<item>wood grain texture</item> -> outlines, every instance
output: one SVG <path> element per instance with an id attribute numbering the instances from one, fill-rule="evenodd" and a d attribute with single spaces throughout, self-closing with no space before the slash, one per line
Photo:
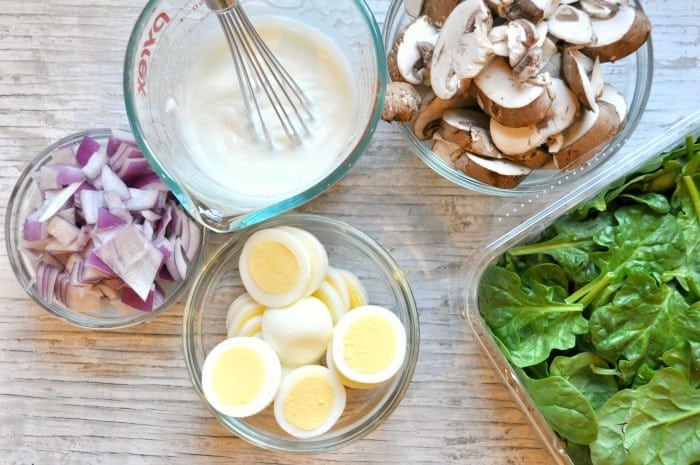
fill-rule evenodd
<path id="1" fill-rule="evenodd" d="M 411 152 L 396 127 L 382 122 L 365 155 L 341 182 L 299 210 L 325 214 L 344 220 L 366 231 L 388 249 L 405 270 L 420 308 L 421 348 L 415 376 L 407 394 L 392 416 L 364 440 L 332 453 L 302 456 L 262 451 L 230 435 L 201 404 L 187 377 L 181 346 L 182 305 L 177 305 L 155 320 L 130 330 L 110 332 L 86 331 L 69 326 L 43 312 L 27 298 L 13 277 L 4 246 L 0 251 L 0 463 L 13 465 L 180 464 L 410 464 L 544 465 L 552 462 L 537 436 L 481 350 L 461 313 L 461 279 L 470 256 L 501 228 L 493 214 L 517 209 L 517 203 L 467 192 L 436 175 Z M 142 1 L 56 0 L 50 3 L 0 0 L 0 212 L 4 216 L 9 193 L 25 164 L 45 146 L 63 136 L 90 127 L 125 127 L 127 123 L 122 95 L 122 62 L 130 30 L 142 7 Z M 654 83 L 647 110 L 628 147 L 637 147 L 700 105 L 700 2 L 648 0 L 643 3 L 652 21 L 655 56 Z M 389 0 L 368 1 L 379 22 L 385 17 Z"/>

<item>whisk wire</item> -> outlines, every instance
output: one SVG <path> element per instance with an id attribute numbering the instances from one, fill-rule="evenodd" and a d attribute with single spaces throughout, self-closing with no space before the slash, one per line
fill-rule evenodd
<path id="1" fill-rule="evenodd" d="M 263 114 L 263 108 L 267 108 L 268 103 L 289 141 L 296 145 L 301 143 L 300 130 L 306 135 L 310 133 L 307 121 L 313 120 L 309 101 L 302 90 L 260 37 L 238 1 L 226 0 L 207 0 L 207 5 L 217 13 L 217 17 L 224 31 L 231 52 L 249 123 L 256 134 L 262 133 L 266 142 L 274 149 L 275 144 Z"/>
<path id="2" fill-rule="evenodd" d="M 246 118 L 253 134 L 258 134 L 258 127 L 263 133 L 268 145 L 272 144 L 271 137 L 264 122 L 260 106 L 257 102 L 251 80 L 248 74 L 244 59 L 239 48 L 232 45 L 239 40 L 235 35 L 236 28 L 229 24 L 231 18 L 227 15 L 218 14 L 217 17 L 227 38 L 235 69 L 245 108 Z M 254 117 L 260 122 L 255 124 Z"/>
<path id="3" fill-rule="evenodd" d="M 231 16 L 236 27 L 235 30 L 239 39 L 239 44 L 244 50 L 243 56 L 246 58 L 245 63 L 249 69 L 246 73 L 247 78 L 253 78 L 253 84 L 257 84 L 264 92 L 284 130 L 290 140 L 296 144 L 300 143 L 299 135 L 296 130 L 289 115 L 286 110 L 286 103 L 281 100 L 280 92 L 275 92 L 280 89 L 284 95 L 287 96 L 286 91 L 284 86 L 280 85 L 278 80 L 274 81 L 280 86 L 277 90 L 268 76 L 269 69 L 265 68 L 264 54 L 256 46 L 257 42 L 255 38 L 257 34 L 250 23 L 246 23 L 244 14 L 238 4 L 231 11 L 236 14 Z M 254 96 L 255 104 L 259 106 L 258 99 Z M 289 100 L 289 104 L 293 105 L 293 101 Z"/>

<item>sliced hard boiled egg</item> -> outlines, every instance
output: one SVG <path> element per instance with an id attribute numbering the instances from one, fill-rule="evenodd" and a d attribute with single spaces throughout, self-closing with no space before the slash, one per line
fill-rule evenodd
<path id="1" fill-rule="evenodd" d="M 335 327 L 330 350 L 333 364 L 342 377 L 360 385 L 376 385 L 389 379 L 395 375 L 403 364 L 407 346 L 405 329 L 400 319 L 393 313 L 384 307 L 373 305 L 364 305 L 347 312 Z"/>
<path id="2" fill-rule="evenodd" d="M 383 383 L 363 383 L 354 381 L 344 376 L 337 368 L 333 359 L 332 352 L 330 346 L 326 353 L 325 361 L 327 368 L 336 374 L 340 380 L 342 384 L 348 388 L 357 389 L 370 389 L 374 388 L 378 386 Z"/>
<path id="3" fill-rule="evenodd" d="M 311 262 L 312 267 L 310 280 L 308 294 L 312 294 L 320 285 L 327 273 L 329 266 L 329 261 L 326 249 L 316 236 L 309 232 L 299 228 L 288 226 L 281 226 L 278 228 L 287 231 L 294 235 L 306 246 Z"/>
<path id="4" fill-rule="evenodd" d="M 258 326 L 260 323 L 259 318 L 265 310 L 264 306 L 252 299 L 248 293 L 244 293 L 238 297 L 230 304 L 226 319 L 226 325 L 228 337 L 243 335 L 242 327 L 249 325 L 250 320 L 258 318 Z"/>
<path id="5" fill-rule="evenodd" d="M 336 291 L 341 299 L 343 303 L 344 310 L 347 311 L 350 309 L 350 296 L 349 287 L 346 283 L 341 273 L 336 269 L 330 266 L 326 275 L 325 279 Z"/>
<path id="6" fill-rule="evenodd" d="M 244 325 L 241 325 L 238 331 L 237 336 L 250 337 L 261 337 L 262 321 L 262 314 L 260 314 L 252 317 L 245 321 Z"/>
<path id="7" fill-rule="evenodd" d="M 334 325 L 336 324 L 345 313 L 347 311 L 342 299 L 335 287 L 330 284 L 330 282 L 324 280 L 316 291 L 312 295 L 320 300 L 325 304 L 329 311 Z"/>
<path id="8" fill-rule="evenodd" d="M 248 337 L 232 337 L 224 340 L 215 346 L 206 356 L 202 370 L 202 388 L 206 399 L 213 408 L 225 415 L 236 417 L 248 417 L 265 409 L 274 399 L 281 381 L 281 366 L 278 356 L 270 346 L 261 339 Z"/>
<path id="9" fill-rule="evenodd" d="M 243 247 L 239 261 L 239 268 L 242 280 L 246 290 L 254 300 L 268 307 L 282 307 L 310 294 L 310 282 L 312 278 L 312 262 L 305 243 L 291 233 L 280 228 L 269 228 L 257 231 L 250 236 Z"/>
<path id="10" fill-rule="evenodd" d="M 264 312 L 262 319 L 262 337 L 277 353 L 283 365 L 296 367 L 317 362 L 323 355 L 331 339 L 333 331 L 333 322 L 329 310 L 323 302 L 314 297 L 305 297 L 287 307 L 269 308 Z"/>
<path id="11" fill-rule="evenodd" d="M 353 309 L 360 306 L 367 305 L 369 301 L 368 293 L 359 279 L 355 274 L 350 271 L 343 269 L 335 269 L 343 279 L 348 289 L 350 303 L 349 308 Z"/>
<path id="12" fill-rule="evenodd" d="M 325 433 L 335 424 L 342 414 L 346 403 L 346 394 L 345 389 L 335 373 L 320 365 L 305 365 L 294 370 L 287 374 L 281 384 L 274 402 L 274 417 L 282 429 L 291 435 L 298 438 L 311 438 Z"/>

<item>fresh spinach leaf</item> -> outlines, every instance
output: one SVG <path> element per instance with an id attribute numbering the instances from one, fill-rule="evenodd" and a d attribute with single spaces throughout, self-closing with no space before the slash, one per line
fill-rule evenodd
<path id="1" fill-rule="evenodd" d="M 515 273 L 498 266 L 491 266 L 486 269 L 479 286 L 479 306 L 483 317 L 492 332 L 509 351 L 512 363 L 520 367 L 534 365 L 548 358 L 553 349 L 569 349 L 575 346 L 577 334 L 588 332 L 588 321 L 580 315 L 584 307 L 579 304 L 568 304 L 555 300 L 555 293 L 551 287 L 532 282 L 530 289 L 523 288 L 520 277 Z"/>
<path id="2" fill-rule="evenodd" d="M 690 384 L 696 389 L 700 388 L 700 341 L 685 341 L 678 346 L 664 353 L 661 358 L 666 365 L 677 369 L 684 373 Z"/>
<path id="3" fill-rule="evenodd" d="M 618 363 L 618 367 L 624 380 L 631 381 L 637 368 L 645 361 L 659 359 L 664 352 L 671 349 L 684 340 L 700 340 L 700 312 L 688 305 L 684 298 L 674 289 L 666 285 L 659 285 L 653 277 L 642 271 L 634 271 L 629 274 L 624 284 L 616 294 L 611 304 L 600 307 L 593 311 L 590 318 L 590 326 L 591 340 L 598 354 L 607 360 Z"/>
<path id="4" fill-rule="evenodd" d="M 594 463 L 601 465 L 624 465 L 633 464 L 656 465 L 690 465 L 700 460 L 700 390 L 693 388 L 682 372 L 674 368 L 664 368 L 657 373 L 649 383 L 637 389 L 621 391 L 608 401 L 599 412 L 600 430 L 597 440 L 591 444 L 591 455 Z"/>
<path id="5" fill-rule="evenodd" d="M 598 421 L 595 411 L 584 395 L 566 378 L 559 376 L 551 376 L 541 379 L 534 379 L 524 376 L 523 381 L 531 396 L 542 414 L 555 431 L 564 438 L 572 442 L 585 445 L 590 444 L 598 437 Z"/>
<path id="6" fill-rule="evenodd" d="M 609 371 L 607 362 L 592 352 L 582 352 L 571 357 L 558 356 L 553 359 L 549 370 L 551 375 L 563 377 L 579 390 L 588 401 L 593 409 L 597 410 L 611 397 L 619 390 L 618 386 L 614 376 L 615 371 Z M 604 370 L 598 370 L 594 368 L 601 368 Z"/>

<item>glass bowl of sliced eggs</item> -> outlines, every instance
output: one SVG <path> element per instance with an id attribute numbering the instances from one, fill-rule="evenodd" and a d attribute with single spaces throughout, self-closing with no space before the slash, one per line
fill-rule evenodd
<path id="1" fill-rule="evenodd" d="M 189 374 L 196 391 L 218 421 L 233 434 L 264 449 L 303 453 L 323 452 L 349 444 L 371 432 L 396 409 L 405 394 L 414 372 L 419 350 L 419 323 L 415 301 L 405 275 L 389 253 L 369 235 L 343 222 L 320 215 L 295 213 L 279 216 L 233 235 L 211 256 L 193 284 L 184 309 L 184 351 Z"/>

